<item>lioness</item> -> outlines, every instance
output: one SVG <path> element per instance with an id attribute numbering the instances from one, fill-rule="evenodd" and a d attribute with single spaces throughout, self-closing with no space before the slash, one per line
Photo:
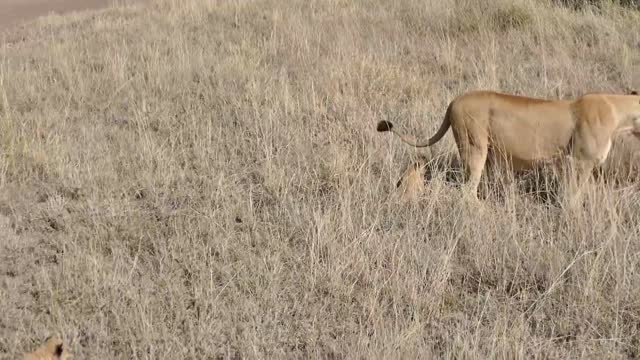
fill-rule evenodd
<path id="1" fill-rule="evenodd" d="M 472 91 L 456 97 L 448 106 L 444 120 L 436 134 L 425 142 L 417 143 L 408 136 L 397 131 L 389 121 L 380 121 L 377 125 L 377 131 L 382 132 L 390 131 L 399 136 L 402 141 L 416 147 L 428 147 L 438 142 L 451 127 L 461 161 L 464 166 L 466 187 L 473 199 L 477 200 L 477 190 L 487 157 L 499 156 L 510 164 L 514 170 L 530 169 L 542 163 L 553 162 L 570 155 L 575 181 L 570 196 L 574 200 L 595 166 L 604 162 L 612 145 L 612 138 L 619 133 L 630 132 L 640 139 L 640 97 L 636 92 L 626 95 L 595 93 L 587 94 L 574 100 L 546 100 L 512 95 L 490 91 Z"/>
<path id="2" fill-rule="evenodd" d="M 25 353 L 22 360 L 65 360 L 70 359 L 73 357 L 69 351 L 65 347 L 62 340 L 57 336 L 52 336 L 47 339 L 44 344 L 43 344 L 34 351 L 32 352 Z"/>

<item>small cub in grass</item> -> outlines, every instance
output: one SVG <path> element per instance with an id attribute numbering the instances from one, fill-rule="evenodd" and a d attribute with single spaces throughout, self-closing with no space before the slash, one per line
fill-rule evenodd
<path id="1" fill-rule="evenodd" d="M 61 338 L 57 336 L 52 336 L 47 339 L 42 345 L 32 352 L 25 353 L 22 360 L 68 360 L 73 358 L 72 354 L 68 350 Z"/>

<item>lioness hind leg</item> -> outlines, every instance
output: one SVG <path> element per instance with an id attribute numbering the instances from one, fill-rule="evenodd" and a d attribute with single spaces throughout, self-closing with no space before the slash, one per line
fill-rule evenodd
<path id="1" fill-rule="evenodd" d="M 465 178 L 462 191 L 476 201 L 478 198 L 478 189 L 484 167 L 487 159 L 488 147 L 487 145 L 481 146 L 469 144 L 465 139 L 457 139 L 459 154 L 465 173 Z"/>
<path id="2" fill-rule="evenodd" d="M 465 183 L 463 187 L 465 194 L 475 200 L 478 200 L 478 188 L 487 157 L 488 151 L 488 136 L 486 131 L 481 124 L 485 123 L 479 119 L 467 116 L 461 116 L 452 118 L 452 130 L 459 154 L 460 159 L 465 171 Z"/>
<path id="3" fill-rule="evenodd" d="M 465 188 L 474 199 L 478 199 L 478 188 L 486 162 L 488 150 L 487 146 L 471 146 L 468 152 L 466 162 L 466 181 Z"/>

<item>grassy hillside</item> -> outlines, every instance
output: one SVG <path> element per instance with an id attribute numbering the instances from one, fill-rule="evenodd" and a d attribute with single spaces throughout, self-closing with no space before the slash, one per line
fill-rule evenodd
<path id="1" fill-rule="evenodd" d="M 326 358 L 446 357 L 465 358 L 625 358 L 638 356 L 640 344 L 640 197 L 623 171 L 590 187 L 584 209 L 571 214 L 515 185 L 489 185 L 482 212 L 463 204 L 457 187 L 438 173 L 427 185 L 425 194 L 415 205 L 399 202 L 395 185 L 406 164 L 421 155 L 375 129 L 377 120 L 393 119 L 397 125 L 423 137 L 434 133 L 451 98 L 469 89 L 485 88 L 538 97 L 569 98 L 591 91 L 623 92 L 640 88 L 640 13 L 613 4 L 570 10 L 545 1 L 405 0 L 395 2 L 330 0 L 250 1 L 158 0 L 147 7 L 123 8 L 68 17 L 50 17 L 4 34 L 0 51 L 0 276 L 0 358 L 14 358 L 55 331 L 63 335 L 79 359 L 148 359 L 321 357 Z M 622 161 L 634 157 L 621 138 L 608 169 L 625 170 Z M 435 153 L 455 155 L 452 136 L 448 134 Z"/>

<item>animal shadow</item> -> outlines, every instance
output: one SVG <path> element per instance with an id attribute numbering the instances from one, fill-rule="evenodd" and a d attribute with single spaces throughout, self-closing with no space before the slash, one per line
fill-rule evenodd
<path id="1" fill-rule="evenodd" d="M 560 173 L 551 168 L 541 166 L 532 170 L 515 172 L 505 167 L 488 162 L 478 189 L 478 197 L 487 200 L 492 199 L 496 201 L 503 202 L 509 193 L 515 192 L 536 202 L 550 206 L 559 206 L 562 181 Z M 420 155 L 406 166 L 403 174 L 396 184 L 396 188 L 403 188 L 405 194 L 410 192 L 414 195 L 425 187 L 415 184 L 415 174 L 419 173 L 422 177 L 425 185 L 438 178 L 446 184 L 459 191 L 464 183 L 464 171 L 458 156 L 455 152 L 448 152 L 432 156 Z"/>

